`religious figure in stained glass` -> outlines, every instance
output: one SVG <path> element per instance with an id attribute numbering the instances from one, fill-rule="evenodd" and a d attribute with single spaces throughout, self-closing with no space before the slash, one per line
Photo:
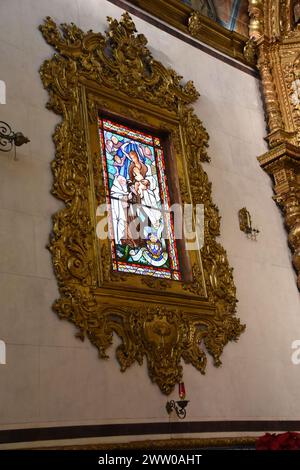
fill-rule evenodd
<path id="1" fill-rule="evenodd" d="M 101 155 L 106 191 L 106 197 L 113 266 L 113 270 L 143 275 L 150 275 L 162 278 L 180 280 L 181 276 L 174 227 L 165 162 L 165 151 L 161 139 L 157 136 L 138 131 L 107 119 L 99 119 L 99 129 L 101 149 Z"/>

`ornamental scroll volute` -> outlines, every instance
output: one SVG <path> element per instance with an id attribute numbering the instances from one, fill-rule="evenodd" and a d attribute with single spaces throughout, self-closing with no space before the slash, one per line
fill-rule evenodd
<path id="1" fill-rule="evenodd" d="M 267 138 L 270 150 L 259 158 L 260 165 L 272 178 L 274 183 L 275 199 L 283 213 L 286 227 L 289 235 L 288 240 L 292 253 L 292 259 L 297 275 L 297 285 L 300 290 L 300 2 L 296 0 L 249 0 L 250 30 L 256 48 L 258 59 L 257 65 L 261 75 L 267 122 L 269 132 Z"/>
<path id="2" fill-rule="evenodd" d="M 54 303 L 54 309 L 60 317 L 73 322 L 78 329 L 77 336 L 83 340 L 86 336 L 98 349 L 100 357 L 107 358 L 106 351 L 111 344 L 114 332 L 122 340 L 115 353 L 123 372 L 135 361 L 141 364 L 146 357 L 150 378 L 168 395 L 182 376 L 181 359 L 194 365 L 201 373 L 205 373 L 207 352 L 212 355 L 216 366 L 221 364 L 220 356 L 227 342 L 238 338 L 244 327 L 235 316 L 236 298 L 232 274 L 225 251 L 216 241 L 220 228 L 219 213 L 211 198 L 211 186 L 200 162 L 209 161 L 206 152 L 208 136 L 202 124 L 189 105 L 199 96 L 191 81 L 182 86 L 180 76 L 152 58 L 145 36 L 136 33 L 135 26 L 128 13 L 124 13 L 120 21 L 108 17 L 108 30 L 105 34 L 81 31 L 77 26 L 63 24 L 60 29 L 49 16 L 40 28 L 45 40 L 57 50 L 53 57 L 42 65 L 40 72 L 43 83 L 49 94 L 48 108 L 62 116 L 62 121 L 56 128 L 54 136 L 56 151 L 52 167 L 54 178 L 52 194 L 64 202 L 65 207 L 53 216 L 53 230 L 50 240 L 50 248 L 61 297 Z M 98 118 L 104 114 L 165 134 L 177 173 L 177 200 L 191 204 L 204 204 L 205 218 L 205 244 L 201 251 L 186 252 L 185 275 L 178 281 L 113 271 L 109 240 L 98 240 L 96 233 L 98 204 L 105 202 L 105 190 L 101 165 L 98 129 Z"/>

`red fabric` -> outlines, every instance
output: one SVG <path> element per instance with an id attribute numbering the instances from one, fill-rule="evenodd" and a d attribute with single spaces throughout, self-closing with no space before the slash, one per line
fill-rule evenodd
<path id="1" fill-rule="evenodd" d="M 273 434 L 267 433 L 256 440 L 256 450 L 300 450 L 300 433 L 292 432 L 287 432 L 285 433 L 277 434 Z"/>

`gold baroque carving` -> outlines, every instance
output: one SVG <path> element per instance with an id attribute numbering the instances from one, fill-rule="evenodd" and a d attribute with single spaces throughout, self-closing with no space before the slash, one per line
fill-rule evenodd
<path id="1" fill-rule="evenodd" d="M 183 439 L 177 438 L 157 440 L 153 439 L 145 441 L 134 441 L 123 443 L 112 443 L 98 444 L 100 443 L 93 444 L 61 446 L 57 445 L 56 447 L 39 447 L 38 450 L 48 449 L 53 450 L 99 450 L 135 450 L 139 449 L 156 450 L 171 450 L 194 449 L 224 447 L 230 448 L 235 446 L 254 447 L 257 439 L 256 437 L 225 437 L 221 438 L 195 438 Z"/>
<path id="2" fill-rule="evenodd" d="M 198 38 L 202 30 L 202 19 L 203 15 L 199 14 L 201 13 L 197 11 L 193 11 L 190 16 L 188 20 L 188 28 L 191 35 Z"/>
<path id="3" fill-rule="evenodd" d="M 196 294 L 202 296 L 206 294 L 203 284 L 198 281 L 201 279 L 202 275 L 202 271 L 199 265 L 195 264 L 192 269 L 193 279 L 193 281 L 188 283 L 184 283 L 183 285 L 183 289 Z"/>
<path id="4" fill-rule="evenodd" d="M 255 55 L 253 50 L 251 41 L 250 41 L 245 38 L 241 42 L 241 35 L 230 30 L 230 36 L 228 36 L 228 32 L 222 31 L 224 28 L 219 26 L 214 21 L 207 18 L 198 11 L 192 11 L 189 16 L 187 21 L 188 27 L 188 31 L 192 37 L 207 43 L 217 49 L 241 60 L 251 66 L 255 66 Z M 211 28 L 214 31 L 210 31 Z"/>
<path id="5" fill-rule="evenodd" d="M 263 13 L 263 0 L 249 0 L 249 4 L 248 7 L 250 19 L 249 28 L 249 35 L 250 39 L 258 39 L 263 33 L 264 20 Z"/>
<path id="6" fill-rule="evenodd" d="M 243 53 L 243 50 L 249 38 L 234 31 L 230 31 L 207 16 L 202 14 L 198 11 L 193 10 L 192 8 L 180 0 L 129 0 L 130 3 L 140 8 L 170 25 L 208 45 L 219 51 L 244 63 L 247 62 Z"/>
<path id="7" fill-rule="evenodd" d="M 161 279 L 148 276 L 144 276 L 143 278 L 142 276 L 142 283 L 146 285 L 151 288 L 156 289 L 166 289 L 170 287 L 171 287 L 171 283 L 169 280 L 165 279 Z"/>
<path id="8" fill-rule="evenodd" d="M 274 199 L 282 210 L 284 216 L 285 224 L 289 234 L 288 240 L 292 253 L 292 261 L 297 273 L 297 284 L 300 291 L 300 151 L 299 147 L 288 144 L 282 144 L 282 145 L 260 157 L 259 160 L 262 167 L 272 178 L 273 176 L 275 194 Z"/>
<path id="9" fill-rule="evenodd" d="M 256 39 L 256 48 L 258 56 L 258 66 L 262 80 L 266 114 L 269 130 L 268 140 L 270 151 L 258 158 L 262 167 L 272 178 L 274 182 L 275 199 L 283 213 L 285 224 L 289 234 L 288 241 L 291 248 L 293 264 L 297 273 L 297 285 L 300 290 L 300 238 L 299 234 L 300 180 L 300 53 L 300 30 L 293 12 L 294 2 L 290 0 L 264 0 L 264 2 L 259 1 L 261 11 L 265 17 L 260 19 L 260 32 L 263 26 L 262 33 Z M 253 5 L 258 2 L 250 0 Z"/>
<path id="10" fill-rule="evenodd" d="M 255 65 L 257 61 L 257 54 L 255 40 L 252 38 L 248 40 L 244 48 L 244 49 L 243 53 L 246 60 L 249 64 Z"/>
<path id="11" fill-rule="evenodd" d="M 105 34 L 81 31 L 75 24 L 57 26 L 49 16 L 40 28 L 45 40 L 57 50 L 51 59 L 45 61 L 40 70 L 41 78 L 49 94 L 48 108 L 62 116 L 62 121 L 56 128 L 54 136 L 56 151 L 52 167 L 54 178 L 52 194 L 64 202 L 65 207 L 53 216 L 53 230 L 49 244 L 61 297 L 54 303 L 54 309 L 60 317 L 73 322 L 78 329 L 77 337 L 83 340 L 86 336 L 97 348 L 102 359 L 107 357 L 106 349 L 112 344 L 113 333 L 117 334 L 122 341 L 115 352 L 122 372 L 136 361 L 140 364 L 146 358 L 150 377 L 167 395 L 182 378 L 181 359 L 194 365 L 202 374 L 206 371 L 206 351 L 213 356 L 216 367 L 221 364 L 220 356 L 227 342 L 237 339 L 245 328 L 235 316 L 236 296 L 232 273 L 225 250 L 216 241 L 219 231 L 220 216 L 211 196 L 211 185 L 200 163 L 207 160 L 208 134 L 190 106 L 199 96 L 192 82 L 183 83 L 175 71 L 166 68 L 152 57 L 144 35 L 136 33 L 135 26 L 128 13 L 124 13 L 120 21 L 108 17 L 108 29 Z M 99 241 L 96 236 L 97 205 L 106 200 L 102 178 L 97 127 L 97 115 L 103 111 L 128 118 L 128 106 L 130 110 L 129 118 L 151 127 L 165 130 L 174 141 L 174 153 L 177 163 L 179 180 L 182 184 L 182 198 L 188 194 L 194 204 L 201 203 L 205 205 L 205 245 L 202 252 L 189 252 L 189 261 L 192 268 L 192 280 L 179 282 L 154 280 L 139 276 L 112 272 L 108 241 Z"/>

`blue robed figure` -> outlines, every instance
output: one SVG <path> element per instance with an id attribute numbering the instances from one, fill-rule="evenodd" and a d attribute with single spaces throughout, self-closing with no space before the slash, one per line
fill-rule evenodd
<path id="1" fill-rule="evenodd" d="M 127 181 L 129 178 L 129 167 L 131 162 L 130 153 L 132 151 L 136 152 L 138 156 L 141 163 L 145 164 L 145 157 L 142 150 L 140 145 L 135 142 L 124 143 L 124 141 L 118 141 L 122 144 L 117 150 L 116 154 L 120 160 L 115 161 L 114 165 L 117 170 L 119 176 L 123 176 Z"/>

